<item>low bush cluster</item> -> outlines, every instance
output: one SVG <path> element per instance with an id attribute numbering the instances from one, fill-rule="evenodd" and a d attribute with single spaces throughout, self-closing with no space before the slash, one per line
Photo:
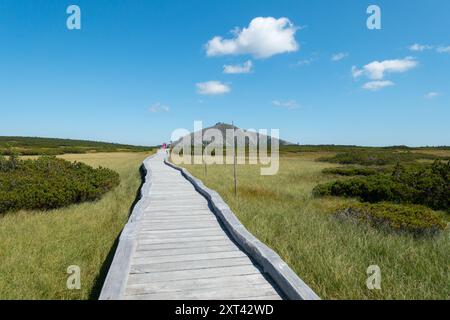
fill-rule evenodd
<path id="1" fill-rule="evenodd" d="M 375 175 L 381 173 L 385 173 L 389 172 L 389 169 L 387 168 L 380 167 L 376 168 L 358 167 L 339 167 L 337 168 L 328 168 L 323 170 L 322 173 L 327 174 L 337 175 L 344 176 L 366 176 Z"/>
<path id="2" fill-rule="evenodd" d="M 433 235 L 446 228 L 447 224 L 433 211 L 424 207 L 416 205 L 399 205 L 388 203 L 380 203 L 374 204 L 361 203 L 343 207 L 335 212 L 335 216 L 340 219 L 366 223 L 374 227 L 389 230 L 393 230 L 399 232 L 407 232 L 416 235 Z"/>
<path id="3" fill-rule="evenodd" d="M 434 155 L 410 152 L 409 151 L 405 152 L 391 151 L 388 150 L 384 151 L 369 151 L 363 150 L 359 151 L 355 150 L 356 151 L 345 152 L 339 153 L 332 157 L 323 157 L 318 159 L 318 161 L 328 162 L 333 163 L 358 165 L 371 166 L 394 165 L 399 162 L 402 163 L 407 162 L 411 162 L 420 159 L 424 159 L 435 160 L 440 158 Z"/>
<path id="4" fill-rule="evenodd" d="M 8 156 L 14 153 L 18 152 L 22 155 L 58 155 L 70 153 L 80 154 L 94 151 L 97 152 L 116 152 L 120 151 L 129 152 L 146 152 L 152 149 L 151 147 L 126 145 L 93 141 L 48 138 L 28 137 L 6 137 L 0 136 L 0 155 Z"/>
<path id="5" fill-rule="evenodd" d="M 399 203 L 408 203 L 424 205 L 436 210 L 443 210 L 450 211 L 450 162 L 435 161 L 432 165 L 426 165 L 405 167 L 398 164 L 390 175 L 381 173 L 362 177 L 355 177 L 347 180 L 337 181 L 325 184 L 319 185 L 313 190 L 314 195 L 319 196 L 327 195 L 349 197 L 357 197 L 366 202 L 373 202 L 389 201 Z"/>
<path id="6" fill-rule="evenodd" d="M 80 202 L 97 200 L 105 193 L 119 184 L 120 180 L 119 175 L 110 169 L 102 168 L 95 169 L 83 163 L 71 162 L 65 160 L 47 156 L 34 160 L 20 160 L 15 154 L 8 158 L 0 156 L 0 213 L 23 209 L 36 209 L 45 210 L 57 208 Z"/>

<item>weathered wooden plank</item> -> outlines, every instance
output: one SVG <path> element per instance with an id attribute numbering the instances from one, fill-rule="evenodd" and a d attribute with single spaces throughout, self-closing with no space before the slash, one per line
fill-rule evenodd
<path id="1" fill-rule="evenodd" d="M 223 235 L 223 231 L 219 229 L 213 230 L 208 230 L 200 229 L 196 231 L 180 232 L 178 231 L 182 231 L 186 229 L 182 229 L 180 230 L 175 230 L 174 232 L 156 233 L 155 235 L 154 231 L 147 231 L 143 230 L 139 233 L 141 237 L 145 237 L 145 239 L 158 239 L 163 238 L 167 239 L 172 238 L 181 238 L 197 236 L 216 236 Z M 158 231 L 162 231 L 160 230 L 155 230 Z"/>
<path id="2" fill-rule="evenodd" d="M 130 274 L 128 280 L 128 285 L 149 283 L 158 282 L 164 282 L 177 280 L 198 279 L 215 278 L 215 277 L 236 275 L 259 274 L 260 272 L 255 266 L 251 265 L 247 265 L 243 266 L 238 266 L 224 267 L 205 269 L 175 271 L 148 273 Z"/>
<path id="3" fill-rule="evenodd" d="M 181 232 L 189 230 L 194 231 L 209 229 L 221 230 L 223 234 L 224 232 L 220 225 L 217 221 L 207 220 L 203 220 L 199 221 L 191 222 L 186 221 L 183 223 L 178 224 L 174 221 L 162 222 L 149 222 L 141 223 L 139 230 L 144 231 L 150 232 L 149 231 L 157 232 L 159 231 L 163 233 L 171 232 L 172 230 L 175 232 Z"/>
<path id="4" fill-rule="evenodd" d="M 161 236 L 162 237 L 166 235 L 172 234 L 174 235 L 178 233 L 193 232 L 215 231 L 224 231 L 219 227 L 209 227 L 205 228 L 200 228 L 184 229 L 180 229 L 160 230 L 149 230 L 141 229 L 140 232 L 145 233 L 143 232 L 150 234 L 160 234 Z"/>
<path id="5" fill-rule="evenodd" d="M 203 236 L 195 237 L 187 237 L 183 239 L 179 239 L 175 238 L 167 239 L 159 238 L 161 239 L 146 239 L 145 237 L 138 239 L 139 244 L 154 244 L 175 243 L 179 243 L 193 241 L 198 241 L 202 242 L 205 241 L 222 240 L 231 242 L 231 240 L 224 234 L 225 235 L 215 236 L 207 236 L 201 237 Z"/>
<path id="6" fill-rule="evenodd" d="M 246 254 L 239 250 L 225 252 L 207 253 L 191 254 L 168 256 L 152 257 L 148 257 L 132 258 L 132 265 L 141 264 L 161 263 L 170 262 L 185 262 L 190 261 L 209 260 L 229 258 L 244 257 L 248 259 Z M 252 264 L 250 260 L 248 260 L 248 264 Z"/>
<path id="7" fill-rule="evenodd" d="M 218 246 L 231 245 L 235 245 L 229 238 L 227 239 L 214 240 L 204 241 L 180 242 L 166 243 L 159 243 L 147 244 L 139 243 L 137 249 L 137 250 L 142 251 L 146 250 L 165 249 L 178 249 L 182 248 L 203 247 Z"/>
<path id="8" fill-rule="evenodd" d="M 130 273 L 149 273 L 162 272 L 175 271 L 188 270 L 207 269 L 221 267 L 240 266 L 249 265 L 251 262 L 248 257 L 240 257 L 236 258 L 205 259 L 197 260 L 191 260 L 170 262 L 160 263 L 154 263 L 151 258 L 144 258 L 147 260 L 141 261 L 135 261 L 143 258 L 138 258 L 133 261 L 130 269 Z"/>
<path id="9" fill-rule="evenodd" d="M 189 247 L 185 248 L 165 249 L 142 250 L 138 250 L 135 252 L 133 257 L 137 258 L 140 257 L 144 257 L 171 256 L 189 254 L 207 253 L 222 252 L 227 252 L 239 250 L 239 248 L 231 244 L 216 246 L 207 246 L 205 247 L 201 246 Z"/>
<path id="10" fill-rule="evenodd" d="M 196 222 L 215 222 L 219 223 L 215 217 L 208 216 L 198 217 L 190 217 L 186 216 L 181 218 L 176 219 L 172 218 L 166 218 L 162 217 L 144 220 L 145 221 L 141 221 L 141 225 L 144 227 L 145 226 L 151 226 L 155 224 L 182 224 Z"/>
<path id="11" fill-rule="evenodd" d="M 278 294 L 270 284 L 266 283 L 267 284 L 256 285 L 245 287 L 236 287 L 238 288 L 228 287 L 216 288 L 200 290 L 193 289 L 189 291 L 162 292 L 153 294 L 133 295 L 126 295 L 124 299 L 129 299 L 133 300 L 140 299 L 165 300 L 170 299 L 174 300 L 189 299 L 242 299 L 258 295 L 259 296 L 273 296 Z"/>
<path id="12" fill-rule="evenodd" d="M 159 282 L 142 284 L 128 285 L 126 295 L 147 294 L 162 292 L 181 291 L 188 291 L 193 289 L 191 288 L 200 288 L 204 289 L 208 288 L 229 287 L 235 287 L 241 285 L 245 286 L 259 284 L 264 284 L 268 282 L 259 272 L 258 274 L 231 276 L 202 279 L 176 280 L 177 281 Z"/>

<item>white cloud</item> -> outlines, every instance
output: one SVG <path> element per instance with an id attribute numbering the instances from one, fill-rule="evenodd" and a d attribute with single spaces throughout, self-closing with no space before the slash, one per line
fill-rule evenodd
<path id="1" fill-rule="evenodd" d="M 373 80 L 382 80 L 386 73 L 402 73 L 412 69 L 416 67 L 418 63 L 414 58 L 408 57 L 404 59 L 387 60 L 381 61 L 374 61 L 366 65 L 361 69 L 354 66 L 352 68 L 352 74 L 355 79 L 363 75 L 364 75 Z"/>
<path id="2" fill-rule="evenodd" d="M 223 68 L 224 68 L 223 72 L 227 74 L 233 74 L 250 73 L 252 70 L 253 64 L 251 60 L 249 60 L 244 63 L 240 65 L 224 65 Z"/>
<path id="3" fill-rule="evenodd" d="M 308 66 L 313 63 L 316 59 L 314 58 L 307 58 L 309 59 L 305 59 L 297 61 L 296 63 L 291 65 L 292 67 L 303 66 Z"/>
<path id="4" fill-rule="evenodd" d="M 334 61 L 339 61 L 349 56 L 349 55 L 350 54 L 346 53 L 340 52 L 342 53 L 337 53 L 332 55 L 331 60 Z"/>
<path id="5" fill-rule="evenodd" d="M 283 17 L 278 19 L 271 17 L 257 17 L 252 20 L 248 27 L 242 29 L 237 28 L 232 31 L 234 37 L 230 39 L 224 39 L 220 36 L 216 36 L 209 41 L 206 45 L 207 56 L 233 55 L 242 54 L 249 54 L 257 58 L 267 58 L 277 54 L 298 51 L 299 45 L 295 39 L 295 34 L 298 29 L 288 18 Z"/>
<path id="6" fill-rule="evenodd" d="M 225 94 L 231 91 L 231 89 L 229 86 L 218 81 L 209 81 L 205 82 L 199 83 L 196 84 L 197 90 L 198 93 L 202 95 L 218 95 Z"/>
<path id="7" fill-rule="evenodd" d="M 285 102 L 277 100 L 272 101 L 272 103 L 275 106 L 283 108 L 286 108 L 290 110 L 299 108 L 299 107 L 298 103 L 294 100 L 285 101 Z"/>
<path id="8" fill-rule="evenodd" d="M 437 52 L 440 53 L 450 53 L 450 46 L 444 47 L 445 46 L 441 46 L 437 48 Z"/>
<path id="9" fill-rule="evenodd" d="M 352 66 L 351 73 L 352 71 L 352 76 L 355 78 L 357 78 L 364 74 L 364 70 L 360 69 L 359 70 L 356 66 Z"/>
<path id="10" fill-rule="evenodd" d="M 433 46 L 428 45 L 424 45 L 416 43 L 412 45 L 408 48 L 410 51 L 417 52 L 421 52 L 425 50 L 428 50 L 433 48 Z"/>
<path id="11" fill-rule="evenodd" d="M 153 113 L 162 112 L 168 112 L 170 111 L 170 107 L 159 102 L 155 102 L 157 103 L 152 104 L 149 110 Z"/>
<path id="12" fill-rule="evenodd" d="M 425 96 L 425 98 L 430 99 L 436 98 L 436 97 L 440 95 L 440 93 L 438 92 L 428 92 Z"/>
<path id="13" fill-rule="evenodd" d="M 377 91 L 386 87 L 392 86 L 395 85 L 392 81 L 384 80 L 379 80 L 375 81 L 371 81 L 366 83 L 361 87 L 364 89 L 373 91 Z"/>

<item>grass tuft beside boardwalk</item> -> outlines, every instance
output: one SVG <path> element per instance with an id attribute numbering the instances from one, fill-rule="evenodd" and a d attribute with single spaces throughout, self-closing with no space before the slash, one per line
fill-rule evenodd
<path id="1" fill-rule="evenodd" d="M 448 287 L 450 252 L 449 230 L 444 231 L 438 238 L 415 239 L 412 235 L 389 234 L 365 225 L 341 222 L 329 213 L 341 206 L 356 203 L 356 200 L 339 198 L 314 198 L 311 192 L 316 185 L 336 180 L 331 176 L 322 174 L 322 169 L 337 167 L 336 164 L 317 162 L 315 159 L 328 155 L 322 152 L 306 152 L 282 157 L 278 176 L 260 176 L 259 166 L 238 166 L 238 198 L 233 197 L 233 166 L 209 165 L 206 177 L 203 165 L 190 165 L 184 166 L 193 174 L 204 181 L 207 186 L 219 192 L 245 226 L 259 239 L 275 250 L 322 299 L 449 299 Z M 379 265 L 382 275 L 381 290 L 369 290 L 366 285 L 366 270 L 371 265 Z"/>
<path id="2" fill-rule="evenodd" d="M 102 270 L 116 239 L 128 219 L 129 212 L 141 183 L 139 168 L 147 153 L 95 153 L 91 154 L 65 155 L 60 157 L 72 161 L 81 161 L 95 167 L 101 166 L 112 169 L 120 174 L 121 182 L 119 186 L 103 196 L 101 200 L 91 203 L 85 203 L 51 211 L 21 211 L 13 213 L 7 213 L 0 217 L 0 299 L 80 299 L 97 298 L 101 284 L 99 280 L 107 270 Z M 68 276 L 67 269 L 70 265 L 78 265 L 81 269 L 81 290 L 67 290 L 66 283 Z"/>

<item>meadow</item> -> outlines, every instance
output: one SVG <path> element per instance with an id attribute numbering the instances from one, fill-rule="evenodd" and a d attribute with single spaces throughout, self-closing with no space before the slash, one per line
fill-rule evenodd
<path id="1" fill-rule="evenodd" d="M 134 152 L 122 153 L 102 153 L 68 154 L 59 157 L 71 161 L 79 161 L 94 167 L 102 167 L 111 169 L 120 174 L 120 184 L 96 202 L 87 202 L 49 211 L 26 211 L 8 212 L 0 216 L 0 299 L 97 299 L 102 283 L 110 263 L 117 238 L 126 222 L 141 183 L 141 178 L 139 168 L 142 162 L 150 153 Z M 81 268 L 81 290 L 68 290 L 66 284 L 68 276 L 67 268 L 73 264 Z"/>
<path id="2" fill-rule="evenodd" d="M 343 150 L 333 146 L 320 149 L 320 147 L 292 147 L 281 150 L 280 172 L 273 176 L 261 176 L 258 165 L 241 165 L 237 166 L 238 188 L 238 196 L 234 197 L 233 180 L 233 167 L 229 165 L 208 165 L 206 173 L 203 165 L 184 165 L 188 170 L 203 181 L 209 187 L 218 191 L 244 225 L 258 238 L 276 251 L 311 288 L 323 299 L 450 299 L 449 281 L 450 241 L 448 228 L 435 237 L 415 237 L 409 234 L 399 234 L 377 229 L 368 225 L 338 220 L 333 214 L 338 208 L 359 203 L 358 199 L 334 197 L 314 197 L 312 191 L 317 185 L 334 181 L 337 177 L 321 172 L 325 169 L 336 168 L 343 165 L 327 162 L 318 162 L 319 158 L 330 157 Z M 382 275 L 381 290 L 369 290 L 366 285 L 366 270 L 371 265 L 379 265 Z M 447 158 L 450 154 L 446 149 L 439 149 L 436 153 Z M 425 150 L 427 154 L 434 154 L 436 150 Z M 345 147 L 345 151 L 353 151 L 352 147 Z M 448 214 L 442 213 L 444 217 L 448 218 Z M 423 149 L 416 151 L 422 153 Z"/>

